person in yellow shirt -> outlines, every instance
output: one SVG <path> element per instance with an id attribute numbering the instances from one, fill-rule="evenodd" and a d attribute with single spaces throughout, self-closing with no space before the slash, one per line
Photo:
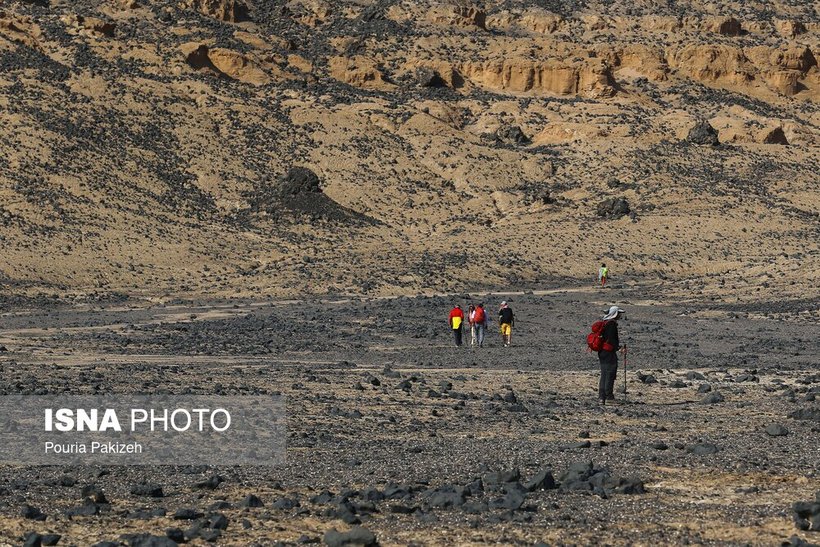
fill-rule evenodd
<path id="1" fill-rule="evenodd" d="M 453 332 L 454 339 L 456 346 L 462 346 L 462 325 L 464 321 L 464 313 L 460 306 L 457 303 L 454 308 L 450 311 L 449 322 L 450 327 Z"/>
<path id="2" fill-rule="evenodd" d="M 608 276 L 608 269 L 605 263 L 602 263 L 599 269 L 598 277 L 601 287 L 604 287 L 606 284 Z"/>

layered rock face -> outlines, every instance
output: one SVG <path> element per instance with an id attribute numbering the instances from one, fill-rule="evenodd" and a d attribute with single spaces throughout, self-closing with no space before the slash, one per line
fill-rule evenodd
<path id="1" fill-rule="evenodd" d="M 741 293 L 753 283 L 786 293 L 797 292 L 820 263 L 811 242 L 818 240 L 818 127 L 820 123 L 820 25 L 811 2 L 773 2 L 769 4 L 625 1 L 593 2 L 392 0 L 252 2 L 240 0 L 77 1 L 73 2 L 2 2 L 0 16 L 0 235 L 6 244 L 0 274 L 19 290 L 134 290 L 147 284 L 157 292 L 206 291 L 216 294 L 319 292 L 383 293 L 462 290 L 464 283 L 491 287 L 585 278 L 596 261 L 628 264 L 634 279 L 693 279 L 690 285 L 670 283 L 672 290 L 720 293 L 729 285 Z M 277 184 L 302 168 L 313 173 L 323 192 L 305 192 L 289 202 L 276 193 Z M 592 231 L 617 244 L 601 246 L 586 236 Z"/>

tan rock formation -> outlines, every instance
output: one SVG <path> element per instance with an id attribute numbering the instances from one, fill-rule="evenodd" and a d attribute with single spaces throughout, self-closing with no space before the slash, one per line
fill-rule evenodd
<path id="1" fill-rule="evenodd" d="M 336 56 L 329 60 L 330 76 L 341 82 L 357 87 L 367 89 L 390 90 L 395 88 L 395 86 L 385 81 L 382 73 L 374 60 L 359 56 L 349 57 L 341 56 Z"/>
<path id="2" fill-rule="evenodd" d="M 681 73 L 699 82 L 713 84 L 738 86 L 747 84 L 753 78 L 754 68 L 740 48 L 725 45 L 691 44 L 680 49 L 667 56 L 671 66 Z"/>
<path id="3" fill-rule="evenodd" d="M 227 77 L 241 82 L 259 86 L 271 83 L 271 76 L 257 65 L 255 61 L 240 53 L 224 48 L 211 48 L 207 45 L 199 43 L 189 43 L 182 46 L 182 51 L 188 64 L 195 69 L 207 69 Z"/>
<path id="4" fill-rule="evenodd" d="M 804 87 L 801 81 L 812 68 L 817 66 L 817 62 L 810 48 L 803 46 L 794 46 L 783 49 L 775 49 L 765 46 L 760 46 L 747 49 L 745 54 L 754 64 L 762 75 L 764 80 L 769 87 L 779 93 L 789 96 L 795 95 Z"/>
<path id="5" fill-rule="evenodd" d="M 715 18 L 711 18 L 704 21 L 702 27 L 705 30 L 728 36 L 740 36 L 742 32 L 741 23 L 733 17 L 719 17 Z"/>
<path id="6" fill-rule="evenodd" d="M 486 21 L 486 28 L 491 29 L 495 29 L 507 31 L 512 29 L 521 30 L 542 34 L 550 34 L 558 31 L 561 27 L 563 22 L 563 18 L 555 14 L 539 8 L 533 8 L 519 14 L 508 11 L 499 12 L 492 15 L 488 15 Z"/>
<path id="7" fill-rule="evenodd" d="M 665 81 L 668 77 L 669 68 L 664 57 L 664 53 L 660 48 L 648 46 L 640 44 L 631 44 L 615 52 L 610 61 L 611 64 L 620 70 L 627 69 L 644 76 L 653 81 Z"/>
<path id="8" fill-rule="evenodd" d="M 468 62 L 461 65 L 458 70 L 464 77 L 474 83 L 494 90 L 521 93 L 547 93 L 561 95 L 581 95 L 587 97 L 611 97 L 615 91 L 613 87 L 608 65 L 599 59 L 588 59 L 582 62 L 573 64 L 559 60 L 536 61 L 527 59 L 505 59 L 478 63 Z"/>
<path id="9" fill-rule="evenodd" d="M 432 7 L 427 14 L 427 21 L 436 25 L 456 26 L 466 28 L 475 28 L 486 29 L 486 13 L 477 7 L 465 5 L 443 4 L 439 4 Z"/>
<path id="10" fill-rule="evenodd" d="M 806 27 L 801 21 L 779 19 L 774 21 L 774 25 L 779 34 L 788 38 L 793 38 L 806 32 Z"/>
<path id="11" fill-rule="evenodd" d="M 447 61 L 437 60 L 410 60 L 405 67 L 404 72 L 406 73 L 414 71 L 421 68 L 432 70 L 444 83 L 447 87 L 456 88 L 461 88 L 464 84 L 464 78 L 453 65 L 453 64 Z"/>
<path id="12" fill-rule="evenodd" d="M 39 26 L 33 23 L 30 19 L 12 14 L 9 14 L 0 10 L 0 38 L 5 38 L 10 41 L 24 44 L 28 46 L 38 48 L 41 34 Z"/>
<path id="13" fill-rule="evenodd" d="M 680 18 L 670 16 L 648 15 L 640 18 L 639 23 L 643 30 L 651 32 L 676 32 L 682 29 L 682 22 Z"/>
<path id="14" fill-rule="evenodd" d="M 114 36 L 116 25 L 114 22 L 106 21 L 93 17 L 84 17 L 78 16 L 78 22 L 82 27 L 95 33 L 110 37 Z"/>
<path id="15" fill-rule="evenodd" d="M 248 17 L 248 6 L 241 0 L 188 0 L 187 4 L 190 8 L 194 9 L 207 16 L 220 20 L 228 22 L 238 22 L 244 20 Z"/>
<path id="16" fill-rule="evenodd" d="M 293 18 L 306 26 L 315 27 L 324 23 L 330 18 L 333 12 L 331 5 L 323 0 L 292 0 L 286 4 L 286 8 Z"/>

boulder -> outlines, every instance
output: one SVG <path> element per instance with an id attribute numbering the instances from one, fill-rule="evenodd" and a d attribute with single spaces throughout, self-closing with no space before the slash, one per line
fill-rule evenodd
<path id="1" fill-rule="evenodd" d="M 700 120 L 695 126 L 691 128 L 687 136 L 687 141 L 699 145 L 708 145 L 715 146 L 719 144 L 719 136 L 718 131 L 705 120 Z"/>
<path id="2" fill-rule="evenodd" d="M 495 131 L 495 138 L 499 143 L 518 145 L 524 145 L 529 143 L 530 139 L 518 125 L 502 125 Z"/>
<path id="3" fill-rule="evenodd" d="M 194 42 L 181 45 L 181 50 L 188 65 L 197 70 L 205 69 L 220 75 L 240 82 L 258 86 L 270 83 L 271 78 L 267 72 L 257 65 L 255 61 L 245 55 L 235 51 L 223 48 L 212 48 L 205 44 Z"/>
<path id="4" fill-rule="evenodd" d="M 323 542 L 330 547 L 360 546 L 363 547 L 375 547 L 379 544 L 374 534 L 370 531 L 364 528 L 355 525 L 351 530 L 344 532 L 339 532 L 334 528 L 325 533 L 323 538 Z"/>
<path id="5" fill-rule="evenodd" d="M 598 216 L 604 218 L 617 219 L 630 213 L 630 208 L 626 198 L 608 198 L 598 204 L 596 211 Z"/>
<path id="6" fill-rule="evenodd" d="M 720 403 L 724 401 L 723 395 L 720 392 L 716 391 L 710 393 L 703 398 L 699 403 L 706 405 L 710 405 Z"/>
<path id="7" fill-rule="evenodd" d="M 758 133 L 757 141 L 763 144 L 771 144 L 788 145 L 789 143 L 781 125 L 776 127 L 765 128 Z"/>
<path id="8" fill-rule="evenodd" d="M 785 427 L 779 424 L 770 424 L 765 428 L 765 432 L 770 436 L 785 436 L 789 434 L 789 430 Z"/>

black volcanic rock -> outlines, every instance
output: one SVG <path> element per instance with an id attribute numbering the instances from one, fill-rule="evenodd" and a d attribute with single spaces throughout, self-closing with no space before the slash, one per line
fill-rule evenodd
<path id="1" fill-rule="evenodd" d="M 630 213 L 630 208 L 626 198 L 608 198 L 598 204 L 596 211 L 598 216 L 603 218 L 616 219 L 626 215 Z"/>
<path id="2" fill-rule="evenodd" d="M 335 528 L 328 531 L 323 538 L 323 542 L 329 547 L 343 547 L 348 546 L 375 547 L 379 544 L 374 534 L 365 528 L 355 526 L 347 532 L 338 532 Z"/>
<path id="3" fill-rule="evenodd" d="M 689 142 L 700 145 L 709 145 L 714 146 L 719 144 L 718 131 L 711 126 L 708 121 L 702 120 L 695 125 L 689 132 L 686 140 Z"/>

